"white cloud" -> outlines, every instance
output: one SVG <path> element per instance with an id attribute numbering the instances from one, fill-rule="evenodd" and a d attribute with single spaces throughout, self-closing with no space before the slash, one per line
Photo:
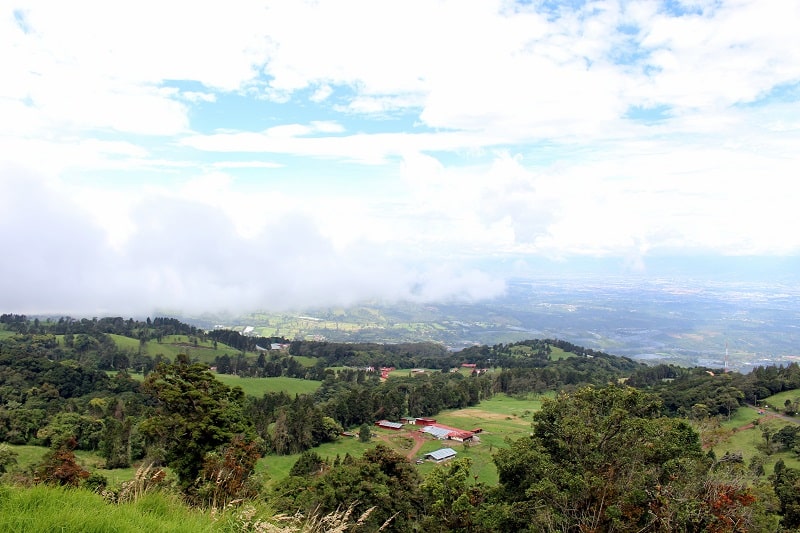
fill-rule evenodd
<path id="1" fill-rule="evenodd" d="M 528 254 L 561 258 L 579 255 L 624 257 L 633 266 L 649 253 L 701 250 L 724 254 L 798 254 L 796 162 L 800 147 L 800 114 L 797 103 L 800 80 L 800 3 L 737 0 L 709 2 L 588 2 L 574 9 L 571 4 L 526 4 L 417 0 L 380 4 L 366 0 L 244 1 L 225 5 L 147 1 L 134 4 L 26 2 L 3 7 L 0 18 L 0 161 L 13 163 L 0 174 L 6 222 L 40 214 L 30 228 L 55 254 L 29 254 L 7 274 L 33 280 L 62 255 L 75 287 L 47 287 L 65 298 L 100 307 L 112 303 L 90 280 L 102 280 L 132 302 L 163 301 L 168 305 L 203 306 L 195 297 L 207 286 L 214 304 L 232 305 L 320 298 L 345 299 L 372 294 L 400 297 L 495 294 L 502 284 L 468 268 L 471 258 Z M 71 249 L 45 235 L 45 226 L 67 228 L 77 241 Z M 126 279 L 138 279 L 141 290 L 134 290 Z M 22 288 L 8 288 L 20 299 Z"/>
<path id="2" fill-rule="evenodd" d="M 285 165 L 278 163 L 266 161 L 218 161 L 211 164 L 215 168 L 229 168 L 233 169 L 238 168 L 281 168 Z"/>
<path id="3" fill-rule="evenodd" d="M 120 201 L 114 206 L 118 217 L 128 218 L 127 239 L 111 244 L 107 231 L 63 188 L 14 169 L 4 168 L 1 186 L 0 237 L 15 250 L 14 261 L 5 261 L 0 268 L 0 291 L 4 296 L 4 305 L 18 312 L 129 313 L 149 312 L 158 307 L 194 311 L 241 310 L 263 308 L 281 309 L 314 305 L 351 303 L 368 298 L 429 300 L 454 298 L 471 299 L 496 295 L 504 290 L 504 283 L 477 271 L 452 264 L 421 268 L 421 264 L 400 261 L 391 249 L 355 241 L 342 250 L 336 248 L 313 219 L 301 213 L 276 215 L 250 235 L 244 235 L 224 203 L 245 198 L 231 190 L 231 181 L 221 174 L 185 183 L 181 190 L 150 189 L 131 201 L 109 194 L 103 199 Z M 240 203 L 240 212 L 254 206 Z M 220 198 L 217 205 L 210 198 Z"/>

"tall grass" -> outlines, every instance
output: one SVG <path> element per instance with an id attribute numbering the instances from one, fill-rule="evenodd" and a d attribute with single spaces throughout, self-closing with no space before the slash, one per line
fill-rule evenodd
<path id="1" fill-rule="evenodd" d="M 47 531 L 95 533 L 148 531 L 153 532 L 197 532 L 214 531 L 208 514 L 190 509 L 181 503 L 178 498 L 162 494 L 148 494 L 134 502 L 117 505 L 107 503 L 101 495 L 84 490 L 42 486 L 26 488 L 11 486 L 0 486 L 0 531 L 19 532 L 40 532 Z"/>
<path id="2" fill-rule="evenodd" d="M 123 533 L 127 532 L 224 533 L 244 532 L 265 533 L 341 533 L 347 531 L 364 531 L 365 522 L 372 509 L 357 517 L 352 515 L 354 506 L 327 514 L 313 513 L 309 514 L 275 515 L 261 504 L 248 503 L 240 506 L 230 506 L 221 512 L 189 508 L 175 495 L 159 491 L 142 493 L 134 500 L 120 504 L 109 503 L 101 495 L 84 490 L 40 485 L 27 488 L 0 484 L 0 530 L 18 533 L 38 532 Z M 388 521 L 379 529 L 386 528 Z"/>

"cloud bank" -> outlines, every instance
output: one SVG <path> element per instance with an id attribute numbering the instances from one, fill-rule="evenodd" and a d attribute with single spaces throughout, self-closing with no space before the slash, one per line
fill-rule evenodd
<path id="1" fill-rule="evenodd" d="M 240 1 L 221 7 L 180 1 L 112 5 L 98 1 L 63 3 L 28 0 L 7 2 L 0 10 L 0 117 L 0 236 L 10 252 L 0 266 L 0 307 L 17 312 L 146 312 L 158 306 L 194 310 L 277 308 L 382 299 L 486 298 L 501 294 L 507 277 L 519 272 L 503 265 L 602 260 L 619 261 L 619 273 L 647 272 L 652 257 L 797 257 L 800 253 L 797 165 L 800 141 L 800 3 L 751 0 L 520 2 L 409 1 L 376 3 L 364 0 Z"/>

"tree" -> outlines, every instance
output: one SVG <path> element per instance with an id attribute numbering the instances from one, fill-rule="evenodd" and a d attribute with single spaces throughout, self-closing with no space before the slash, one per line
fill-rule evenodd
<path id="1" fill-rule="evenodd" d="M 175 364 L 161 364 L 147 377 L 142 386 L 143 391 L 153 395 L 157 401 L 156 415 L 140 423 L 140 430 L 151 443 L 159 443 L 164 449 L 166 462 L 177 474 L 181 488 L 188 494 L 202 469 L 206 454 L 230 443 L 234 437 L 241 436 L 251 442 L 254 438 L 254 433 L 251 425 L 244 415 L 244 394 L 240 388 L 231 388 L 215 379 L 204 364 L 189 364 L 188 357 L 179 355 Z"/>
<path id="2" fill-rule="evenodd" d="M 792 468 L 786 467 L 782 459 L 775 463 L 773 479 L 773 489 L 780 503 L 780 509 L 782 517 L 781 523 L 785 528 L 790 529 L 800 527 L 800 470 Z"/>
<path id="3" fill-rule="evenodd" d="M 235 436 L 232 441 L 219 452 L 212 452 L 206 455 L 197 490 L 198 500 L 210 507 L 223 508 L 234 500 L 254 497 L 258 492 L 258 488 L 251 477 L 260 454 L 256 441 L 247 441 L 243 436 Z"/>
<path id="4" fill-rule="evenodd" d="M 656 397 L 629 387 L 612 386 L 599 389 L 589 387 L 544 402 L 542 410 L 535 413 L 532 437 L 519 439 L 495 454 L 500 484 L 498 494 L 503 504 L 503 529 L 519 529 L 579 531 L 656 531 L 687 530 L 740 531 L 743 524 L 751 524 L 749 507 L 753 500 L 741 471 L 712 470 L 711 462 L 702 452 L 698 435 L 683 421 L 660 416 L 661 406 Z"/>
<path id="5" fill-rule="evenodd" d="M 359 433 L 359 441 L 363 443 L 370 442 L 371 436 L 371 427 L 368 423 L 364 423 L 360 426 Z"/>
<path id="6" fill-rule="evenodd" d="M 387 531 L 414 531 L 414 525 L 418 517 L 420 506 L 419 487 L 420 477 L 414 465 L 406 458 L 383 445 L 378 445 L 373 449 L 367 450 L 362 458 L 345 457 L 342 463 L 315 477 L 295 477 L 275 489 L 279 495 L 277 501 L 284 511 L 295 510 L 299 507 L 308 512 L 328 513 L 353 506 L 353 513 L 356 517 L 373 508 L 362 527 L 364 531 L 377 531 L 388 521 Z"/>
<path id="7" fill-rule="evenodd" d="M 0 443 L 0 474 L 5 473 L 12 467 L 17 464 L 17 459 L 18 455 L 16 451 L 9 446 L 8 444 L 4 443 Z"/>
<path id="8" fill-rule="evenodd" d="M 73 439 L 64 442 L 57 448 L 46 453 L 42 461 L 36 468 L 36 480 L 43 483 L 61 485 L 74 487 L 78 487 L 82 481 L 90 476 L 90 472 L 84 469 L 78 464 L 73 450 L 78 443 Z"/>
<path id="9" fill-rule="evenodd" d="M 446 465 L 437 467 L 426 476 L 420 487 L 423 500 L 424 517 L 422 522 L 424 531 L 476 531 L 475 514 L 484 497 L 483 487 L 471 484 L 470 480 L 471 458 L 459 458 L 451 461 Z"/>
<path id="10" fill-rule="evenodd" d="M 308 450 L 302 453 L 291 469 L 289 473 L 292 476 L 306 476 L 323 472 L 327 464 L 324 459 L 315 452 Z"/>

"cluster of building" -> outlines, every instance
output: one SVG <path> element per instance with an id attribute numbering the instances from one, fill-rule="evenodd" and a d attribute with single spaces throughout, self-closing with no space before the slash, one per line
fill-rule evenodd
<path id="1" fill-rule="evenodd" d="M 379 427 L 392 430 L 400 430 L 406 425 L 422 426 L 419 431 L 433 436 L 438 439 L 443 440 L 451 440 L 459 442 L 468 442 L 478 440 L 476 434 L 482 432 L 481 428 L 477 428 L 470 431 L 455 428 L 438 423 L 433 418 L 415 417 L 402 417 L 400 422 L 394 422 L 386 420 L 380 420 L 375 424 Z"/>

